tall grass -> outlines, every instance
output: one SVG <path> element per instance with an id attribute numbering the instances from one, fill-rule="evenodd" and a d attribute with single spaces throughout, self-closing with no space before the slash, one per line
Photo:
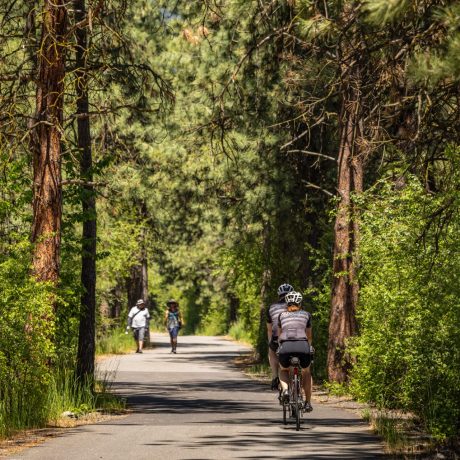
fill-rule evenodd
<path id="1" fill-rule="evenodd" d="M 103 354 L 123 354 L 132 351 L 134 345 L 134 341 L 131 333 L 127 334 L 122 330 L 118 329 L 113 331 L 107 335 L 99 338 L 96 344 L 96 353 L 100 355 Z"/>
<path id="2" fill-rule="evenodd" d="M 70 411 L 77 417 L 90 412 L 99 411 L 109 412 L 123 410 L 126 402 L 107 392 L 110 386 L 107 381 L 87 382 L 81 385 L 77 379 L 74 371 L 61 367 L 57 367 L 51 371 L 47 381 L 36 385 L 24 385 L 19 381 L 4 382 L 0 391 L 0 438 L 7 437 L 15 432 L 25 429 L 43 427 L 50 423 L 56 423 L 65 411 Z"/>
<path id="3" fill-rule="evenodd" d="M 386 445 L 387 450 L 391 453 L 406 452 L 410 452 L 415 449 L 417 443 L 421 445 L 421 437 L 418 439 L 410 439 L 408 432 L 414 431 L 414 420 L 410 417 L 404 417 L 396 412 L 384 411 L 372 411 L 369 409 L 365 409 L 362 414 L 363 419 L 367 421 L 378 435 L 382 437 Z"/>
<path id="4" fill-rule="evenodd" d="M 36 394 L 27 394 L 22 387 L 11 385 L 4 385 L 1 392 L 0 407 L 0 438 L 6 437 L 12 432 L 27 427 L 36 427 L 43 426 L 48 420 L 46 407 L 39 404 L 39 399 Z"/>
<path id="5" fill-rule="evenodd" d="M 65 368 L 57 371 L 53 377 L 48 388 L 46 405 L 50 419 L 56 421 L 60 418 L 61 414 L 65 411 L 70 411 L 77 414 L 81 413 L 90 412 L 96 409 L 96 396 L 92 389 L 93 385 L 90 381 L 80 385 L 76 377 L 75 372 Z"/>
<path id="6" fill-rule="evenodd" d="M 252 338 L 249 330 L 244 325 L 243 321 L 239 320 L 233 323 L 232 323 L 227 334 L 235 340 L 243 342 L 252 345 Z"/>
<path id="7" fill-rule="evenodd" d="M 266 380 L 271 379 L 272 374 L 271 369 L 269 365 L 264 363 L 260 363 L 258 364 L 254 364 L 248 367 L 245 371 L 257 378 L 268 379 Z"/>

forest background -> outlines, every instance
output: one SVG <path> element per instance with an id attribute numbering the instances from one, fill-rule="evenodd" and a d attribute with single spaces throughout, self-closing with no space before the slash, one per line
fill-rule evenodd
<path id="1" fill-rule="evenodd" d="M 354 396 L 382 407 L 410 411 L 437 440 L 457 437 L 460 416 L 459 186 L 460 7 L 456 1 L 374 0 L 173 1 L 123 0 L 24 1 L 0 0 L 0 435 L 8 435 L 14 429 L 41 425 L 70 407 L 97 404 L 98 387 L 94 380 L 95 344 L 118 332 L 136 298 L 146 298 L 159 326 L 167 297 L 178 298 L 189 333 L 226 334 L 252 342 L 262 360 L 266 355 L 264 307 L 276 299 L 276 286 L 287 281 L 304 294 L 304 307 L 314 314 L 315 380 L 343 383 Z"/>

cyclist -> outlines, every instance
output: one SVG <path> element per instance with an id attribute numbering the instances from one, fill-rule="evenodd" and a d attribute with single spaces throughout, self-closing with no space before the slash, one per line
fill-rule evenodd
<path id="1" fill-rule="evenodd" d="M 300 293 L 292 291 L 287 294 L 285 298 L 287 305 L 287 310 L 281 313 L 278 320 L 280 343 L 279 351 L 280 373 L 280 381 L 283 391 L 282 396 L 284 400 L 289 399 L 288 386 L 290 360 L 293 356 L 299 358 L 302 371 L 302 383 L 306 399 L 304 405 L 304 410 L 310 413 L 313 409 L 311 403 L 312 379 L 310 369 L 311 355 L 314 351 L 312 345 L 312 327 L 311 314 L 301 308 L 302 296 Z"/>
<path id="2" fill-rule="evenodd" d="M 168 330 L 170 336 L 171 348 L 171 353 L 176 353 L 177 345 L 177 337 L 180 330 L 183 324 L 182 316 L 179 310 L 179 305 L 177 301 L 173 299 L 169 299 L 167 303 L 167 309 L 165 313 L 165 325 Z"/>
<path id="3" fill-rule="evenodd" d="M 274 303 L 268 307 L 266 314 L 267 322 L 267 332 L 269 345 L 268 356 L 272 374 L 271 389 L 274 390 L 278 389 L 279 381 L 278 372 L 279 374 L 279 362 L 277 354 L 279 344 L 278 343 L 278 323 L 279 315 L 286 310 L 287 306 L 285 299 L 286 294 L 295 290 L 290 284 L 285 283 L 279 286 L 277 291 L 278 295 L 278 302 Z"/>

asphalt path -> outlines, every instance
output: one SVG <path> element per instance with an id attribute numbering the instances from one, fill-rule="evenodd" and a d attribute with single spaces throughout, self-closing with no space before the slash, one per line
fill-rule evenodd
<path id="1" fill-rule="evenodd" d="M 103 361 L 99 368 L 100 372 L 113 375 L 113 388 L 117 393 L 127 398 L 132 413 L 123 418 L 75 428 L 34 447 L 12 455 L 18 459 L 68 460 L 106 459 L 117 460 L 148 460 L 295 459 L 369 459 L 384 458 L 382 445 L 371 433 L 359 417 L 351 412 L 313 402 L 314 412 L 305 415 L 300 431 L 296 433 L 294 423 L 282 425 L 282 413 L 275 394 L 267 386 L 247 377 L 232 364 L 232 359 L 248 351 L 245 347 L 219 337 L 184 336 L 179 338 L 178 354 L 171 354 L 167 336 L 156 334 L 152 337 L 157 348 L 146 350 L 141 354 L 130 354 Z"/>

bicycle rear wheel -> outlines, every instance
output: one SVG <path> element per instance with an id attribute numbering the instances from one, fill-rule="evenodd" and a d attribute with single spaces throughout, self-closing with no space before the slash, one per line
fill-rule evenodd
<path id="1" fill-rule="evenodd" d="M 299 379 L 297 375 L 294 375 L 294 380 L 293 385 L 294 383 L 293 399 L 295 411 L 296 423 L 296 431 L 300 431 L 300 425 L 301 407 L 299 403 L 300 397 L 300 388 Z"/>
<path id="2" fill-rule="evenodd" d="M 287 423 L 287 405 L 285 404 L 283 404 L 283 422 L 285 426 Z"/>

